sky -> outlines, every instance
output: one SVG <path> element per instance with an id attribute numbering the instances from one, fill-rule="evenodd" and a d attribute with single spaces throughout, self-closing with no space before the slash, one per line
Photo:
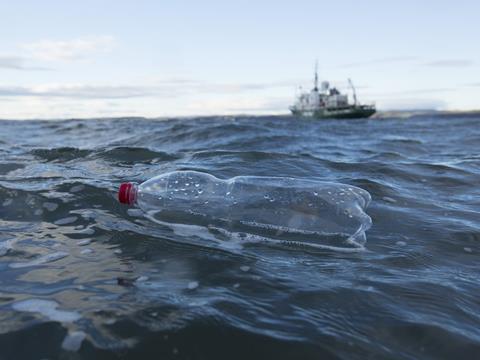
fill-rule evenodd
<path id="1" fill-rule="evenodd" d="M 414 109 L 461 110 L 480 109 L 480 28 L 478 24 L 479 0 L 414 0 L 390 1 L 386 0 L 340 1 L 308 0 L 286 1 L 261 0 L 251 1 L 203 0 L 149 1 L 98 0 L 66 1 L 0 0 L 0 119 L 55 119 L 81 117 L 145 116 L 150 117 L 249 114 L 284 114 L 293 102 L 300 86 L 307 91 L 311 88 L 315 61 L 319 62 L 319 77 L 348 92 L 347 78 L 354 80 L 360 102 L 375 103 L 380 110 L 410 110 Z"/>

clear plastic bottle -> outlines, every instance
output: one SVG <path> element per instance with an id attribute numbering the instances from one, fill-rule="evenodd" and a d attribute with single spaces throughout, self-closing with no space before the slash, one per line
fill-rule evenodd
<path id="1" fill-rule="evenodd" d="M 364 211 L 371 199 L 367 191 L 350 185 L 301 179 L 280 177 L 239 176 L 224 181 L 209 174 L 193 171 L 175 171 L 155 177 L 139 185 L 132 183 L 125 183 L 120 186 L 118 197 L 120 202 L 140 207 L 152 220 L 162 223 L 174 223 L 198 225 L 222 229 L 232 232 L 254 234 L 287 241 L 297 241 L 313 243 L 320 242 L 336 246 L 341 242 L 356 246 L 362 246 L 365 241 L 365 232 L 371 225 L 371 219 Z"/>

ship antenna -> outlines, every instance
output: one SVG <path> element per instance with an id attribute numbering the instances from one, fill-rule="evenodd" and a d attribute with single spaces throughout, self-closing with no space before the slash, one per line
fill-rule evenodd
<path id="1" fill-rule="evenodd" d="M 317 91 L 318 93 L 318 60 L 316 60 L 315 67 L 315 74 L 314 87 L 314 91 Z"/>
<path id="2" fill-rule="evenodd" d="M 348 81 L 353 91 L 354 105 L 356 106 L 357 104 L 357 100 L 356 91 L 354 86 L 353 83 L 349 77 Z"/>

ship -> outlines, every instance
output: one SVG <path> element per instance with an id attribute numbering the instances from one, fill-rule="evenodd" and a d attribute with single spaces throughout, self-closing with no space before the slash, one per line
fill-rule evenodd
<path id="1" fill-rule="evenodd" d="M 352 81 L 348 78 L 348 82 L 353 92 L 353 104 L 349 102 L 348 95 L 341 93 L 336 87 L 331 87 L 329 81 L 322 81 L 320 89 L 318 85 L 318 64 L 315 68 L 314 88 L 309 92 L 301 92 L 297 98 L 295 104 L 289 108 L 293 115 L 309 117 L 320 119 L 328 118 L 333 119 L 352 119 L 367 118 L 375 114 L 376 110 L 375 105 L 362 104 L 358 102 L 355 88 Z"/>

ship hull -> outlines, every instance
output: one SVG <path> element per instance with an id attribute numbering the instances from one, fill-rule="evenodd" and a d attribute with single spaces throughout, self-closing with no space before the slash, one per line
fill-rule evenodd
<path id="1" fill-rule="evenodd" d="M 296 109 L 291 109 L 293 115 L 300 116 L 309 117 L 317 119 L 357 119 L 368 118 L 373 115 L 376 111 L 374 107 L 366 106 L 359 106 L 353 107 L 341 109 L 324 109 L 313 111 L 303 111 Z"/>

